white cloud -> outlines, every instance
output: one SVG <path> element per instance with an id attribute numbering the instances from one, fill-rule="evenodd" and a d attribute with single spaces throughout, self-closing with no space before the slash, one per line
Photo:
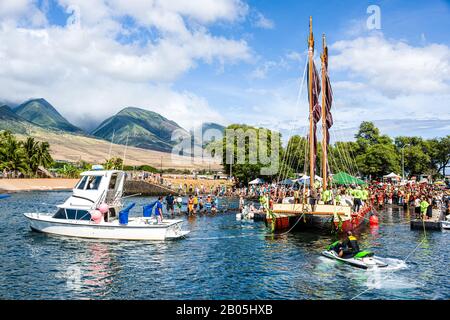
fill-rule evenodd
<path id="1" fill-rule="evenodd" d="M 430 44 L 426 46 L 413 46 L 401 41 L 386 40 L 381 34 L 365 36 L 353 40 L 339 41 L 330 46 L 330 73 L 334 95 L 332 112 L 335 119 L 333 129 L 337 139 L 350 139 L 362 121 L 375 121 L 385 133 L 393 135 L 401 134 L 418 135 L 429 137 L 446 134 L 442 123 L 450 120 L 449 104 L 450 98 L 450 58 L 448 45 Z M 244 102 L 242 108 L 236 108 L 232 113 L 247 123 L 263 125 L 281 131 L 286 136 L 295 128 L 297 132 L 302 132 L 307 125 L 308 111 L 305 83 L 299 105 L 295 108 L 299 84 L 297 80 L 280 83 L 274 82 L 246 91 L 240 99 Z M 263 62 L 253 73 L 254 78 L 271 78 L 266 75 L 276 67 L 275 61 Z M 287 53 L 286 60 L 296 61 L 303 71 L 302 55 Z M 419 123 L 426 123 L 429 129 L 420 128 Z M 246 114 L 249 107 L 259 112 Z M 394 125 L 403 127 L 395 129 L 392 124 L 393 120 L 397 120 Z"/>
<path id="2" fill-rule="evenodd" d="M 262 13 L 258 12 L 257 12 L 255 17 L 255 21 L 253 22 L 254 26 L 265 29 L 273 29 L 275 26 L 274 22 L 271 20 L 265 17 Z"/>
<path id="3" fill-rule="evenodd" d="M 44 14 L 37 7 L 33 0 L 16 0 L 10 1 L 6 0 L 2 0 L 0 3 L 0 20 L 5 22 L 14 21 L 21 22 L 25 20 L 31 25 L 35 26 L 39 26 L 46 25 L 47 21 Z"/>
<path id="4" fill-rule="evenodd" d="M 418 47 L 411 46 L 402 41 L 387 40 L 381 35 L 376 36 L 362 37 L 352 40 L 338 41 L 331 46 L 331 51 L 339 52 L 330 56 L 330 70 L 335 70 L 348 72 L 355 78 L 362 79 L 385 95 L 391 97 L 421 93 L 425 94 L 446 93 L 450 92 L 450 49 L 447 45 L 435 44 Z"/>
<path id="5" fill-rule="evenodd" d="M 188 92 L 180 92 L 172 89 L 172 83 L 199 63 L 217 63 L 221 66 L 251 60 L 252 52 L 245 40 L 237 40 L 211 34 L 208 29 L 208 25 L 220 21 L 233 22 L 242 18 L 247 13 L 247 6 L 238 0 L 163 1 L 113 0 L 58 0 L 61 7 L 70 15 L 65 26 L 49 25 L 43 22 L 37 25 L 34 16 L 45 16 L 46 6 L 39 8 L 31 1 L 20 0 L 13 6 L 0 1 L 0 40 L 0 99 L 19 102 L 32 97 L 46 97 L 69 119 L 79 123 L 83 116 L 99 120 L 129 105 L 148 108 L 160 113 L 188 127 L 200 121 L 195 114 L 202 114 L 202 118 L 209 121 L 221 121 L 221 116 L 210 107 L 205 99 Z M 144 31 L 149 32 L 150 38 L 143 42 L 140 34 Z M 131 40 L 125 43 L 117 39 L 125 35 Z M 122 22 L 125 17 L 134 20 L 132 25 Z"/>

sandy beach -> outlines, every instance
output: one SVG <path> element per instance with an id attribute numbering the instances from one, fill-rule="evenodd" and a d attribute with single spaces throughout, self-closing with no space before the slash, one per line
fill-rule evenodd
<path id="1" fill-rule="evenodd" d="M 58 179 L 52 178 L 54 179 L 0 179 L 0 192 L 15 192 L 28 191 L 51 190 L 68 190 L 73 188 L 78 180 L 79 179 Z"/>

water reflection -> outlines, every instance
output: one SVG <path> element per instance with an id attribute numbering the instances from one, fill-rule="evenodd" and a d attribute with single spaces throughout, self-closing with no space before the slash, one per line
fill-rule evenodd
<path id="1" fill-rule="evenodd" d="M 449 298 L 450 285 L 448 281 L 449 267 L 448 261 L 450 240 L 450 232 L 426 232 L 409 229 L 409 214 L 400 207 L 392 206 L 384 211 L 379 211 L 380 224 L 377 228 L 363 227 L 357 233 L 362 248 L 374 251 L 376 255 L 388 259 L 390 269 L 371 272 L 360 270 L 321 256 L 321 251 L 337 237 L 327 233 L 299 232 L 275 236 L 268 233 L 264 223 L 259 222 L 237 221 L 233 212 L 227 214 L 219 213 L 215 216 L 203 215 L 188 219 L 183 215 L 180 219 L 186 219 L 186 227 L 192 231 L 186 240 L 166 242 L 97 241 L 48 236 L 31 232 L 21 214 L 24 207 L 30 210 L 44 210 L 42 203 L 59 203 L 67 197 L 67 193 L 38 192 L 15 195 L 15 200 L 4 202 L 0 215 L 8 213 L 1 231 L 4 246 L 0 246 L 0 294 L 1 298 L 24 299 L 254 299 L 349 299 L 366 290 L 360 299 L 386 299 L 395 298 L 416 299 Z M 138 206 L 148 203 L 152 198 L 132 198 Z M 141 215 L 138 209 L 131 215 Z M 409 255 L 407 262 L 401 262 Z"/>

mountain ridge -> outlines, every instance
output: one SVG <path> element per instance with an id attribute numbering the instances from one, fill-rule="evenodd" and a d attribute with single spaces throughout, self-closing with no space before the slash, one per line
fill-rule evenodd
<path id="1" fill-rule="evenodd" d="M 23 134 L 34 131 L 65 132 L 75 135 L 89 136 L 100 139 L 119 144 L 133 146 L 144 149 L 167 152 L 171 152 L 173 148 L 178 141 L 172 141 L 172 135 L 177 130 L 180 138 L 189 136 L 189 132 L 174 121 L 166 118 L 157 112 L 137 107 L 131 106 L 125 107 L 115 114 L 104 120 L 92 130 L 83 130 L 72 124 L 60 114 L 56 108 L 43 98 L 30 99 L 21 104 L 11 107 L 9 105 L 0 103 L 0 130 L 8 130 L 14 133 Z M 211 122 L 201 124 L 202 133 L 211 128 L 223 131 L 225 127 L 219 124 Z M 193 143 L 201 145 L 194 139 Z"/>
<path id="2" fill-rule="evenodd" d="M 65 118 L 46 100 L 42 98 L 35 99 L 31 99 L 21 104 L 13 109 L 14 113 L 19 116 L 30 122 L 45 128 L 49 128 L 59 130 L 76 133 L 81 133 L 84 131 L 77 127 L 72 124 Z"/>

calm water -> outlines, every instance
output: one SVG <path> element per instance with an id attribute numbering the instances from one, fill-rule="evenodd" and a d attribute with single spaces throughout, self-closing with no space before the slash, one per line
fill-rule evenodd
<path id="1" fill-rule="evenodd" d="M 235 214 L 220 214 L 215 217 L 203 216 L 187 221 L 184 227 L 192 231 L 187 239 L 169 242 L 142 242 L 85 240 L 45 235 L 30 231 L 21 213 L 25 211 L 53 212 L 53 205 L 61 202 L 71 194 L 67 192 L 32 192 L 15 194 L 9 199 L 0 200 L 0 215 L 2 223 L 0 227 L 0 298 L 5 299 L 350 299 L 360 294 L 357 299 L 450 299 L 449 266 L 450 232 L 428 232 L 425 239 L 422 231 L 410 231 L 407 215 L 395 208 L 382 213 L 379 230 L 364 229 L 360 235 L 361 247 L 373 249 L 379 256 L 387 257 L 390 267 L 386 270 L 367 271 L 353 268 L 322 257 L 319 252 L 333 240 L 332 236 L 309 233 L 299 233 L 276 237 L 268 237 L 264 224 L 235 221 Z M 145 198 L 128 199 L 140 206 L 150 200 Z M 419 247 L 410 256 L 406 263 L 402 261 L 421 243 Z M 136 209 L 134 215 L 141 215 Z"/>

